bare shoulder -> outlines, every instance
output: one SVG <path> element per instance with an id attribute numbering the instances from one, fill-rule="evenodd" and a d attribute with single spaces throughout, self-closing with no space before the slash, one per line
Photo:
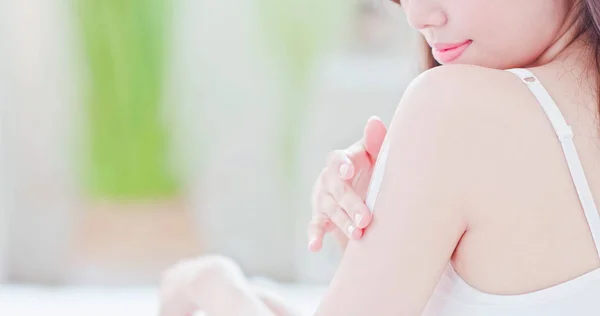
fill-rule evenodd
<path id="1" fill-rule="evenodd" d="M 534 98 L 527 88 L 515 74 L 506 71 L 470 65 L 445 65 L 424 72 L 413 80 L 406 90 L 395 114 L 394 120 L 398 120 L 407 115 L 423 124 L 427 124 L 442 133 L 448 133 L 457 137 L 470 135 L 476 138 L 480 135 L 490 134 L 497 134 L 506 129 L 506 125 L 515 123 L 519 118 L 524 119 L 536 116 L 540 118 L 541 111 Z M 544 123 L 543 119 L 536 121 Z"/>
<path id="2" fill-rule="evenodd" d="M 406 90 L 396 112 L 392 123 L 408 118 L 421 124 L 427 124 L 432 131 L 455 137 L 480 134 L 485 129 L 492 129 L 506 123 L 504 120 L 519 116 L 514 112 L 525 110 L 519 104 L 521 100 L 525 101 L 531 99 L 529 92 L 516 76 L 510 72 L 470 65 L 447 65 L 434 68 L 424 72 L 413 80 Z"/>
<path id="3" fill-rule="evenodd" d="M 397 137 L 402 133 L 411 135 L 419 140 L 419 145 L 433 149 L 422 154 L 429 155 L 434 151 L 441 167 L 453 170 L 442 174 L 449 178 L 447 183 L 462 183 L 467 192 L 477 192 L 470 187 L 482 184 L 492 177 L 489 168 L 494 167 L 495 173 L 504 168 L 510 169 L 510 165 L 503 161 L 506 152 L 513 152 L 520 143 L 514 141 L 521 139 L 521 134 L 526 133 L 532 121 L 547 124 L 541 119 L 543 114 L 532 95 L 518 77 L 510 72 L 469 65 L 447 65 L 426 71 L 413 80 L 405 92 L 393 118 L 390 130 Z"/>
<path id="4" fill-rule="evenodd" d="M 524 92 L 523 87 L 518 78 L 510 72 L 471 65 L 447 65 L 437 67 L 424 72 L 413 80 L 407 89 L 404 97 L 412 102 L 416 101 L 428 103 L 430 107 L 445 107 L 454 106 L 455 111 L 476 110 L 493 101 L 492 97 L 504 96 Z"/>

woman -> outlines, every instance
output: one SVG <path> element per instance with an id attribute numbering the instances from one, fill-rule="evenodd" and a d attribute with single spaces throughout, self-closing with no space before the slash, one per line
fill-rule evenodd
<path id="1" fill-rule="evenodd" d="M 398 106 L 377 161 L 365 206 L 360 195 L 361 182 L 345 179 L 368 167 L 357 167 L 341 153 L 333 154 L 315 187 L 315 216 L 310 228 L 310 249 L 318 250 L 324 233 L 334 224 L 350 239 L 339 267 L 315 315 L 514 315 L 597 315 L 600 311 L 600 219 L 594 200 L 600 195 L 600 158 L 598 113 L 600 81 L 600 2 L 596 0 L 401 0 L 409 24 L 420 32 L 431 47 L 434 59 L 443 65 L 424 72 L 411 83 Z M 253 297 L 255 306 L 266 306 L 252 291 L 239 291 L 241 297 Z M 256 315 L 270 315 L 267 307 L 250 311 Z M 337 175 L 337 169 L 346 175 L 342 180 Z"/>

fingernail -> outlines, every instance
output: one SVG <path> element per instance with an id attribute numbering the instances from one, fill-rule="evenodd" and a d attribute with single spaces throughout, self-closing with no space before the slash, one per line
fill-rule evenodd
<path id="1" fill-rule="evenodd" d="M 348 167 L 349 168 L 347 164 L 342 164 L 340 167 L 339 171 L 341 176 L 344 177 L 346 177 L 348 171 Z"/>
<path id="2" fill-rule="evenodd" d="M 359 226 L 361 222 L 364 217 L 362 214 L 358 213 L 355 216 L 355 223 L 358 227 Z"/>
<path id="3" fill-rule="evenodd" d="M 350 225 L 347 230 L 350 237 L 351 235 L 352 237 L 354 230 L 355 232 L 356 228 L 354 226 Z"/>

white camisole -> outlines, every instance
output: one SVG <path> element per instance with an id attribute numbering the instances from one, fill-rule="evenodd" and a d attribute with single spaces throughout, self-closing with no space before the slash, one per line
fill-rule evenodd
<path id="1" fill-rule="evenodd" d="M 432 294 L 423 314 L 427 316 L 497 316 L 501 315 L 520 316 L 561 316 L 570 315 L 585 316 L 600 315 L 600 267 L 576 278 L 548 288 L 524 294 L 514 295 L 498 295 L 481 292 L 465 282 L 449 263 Z M 572 131 L 552 98 L 533 73 L 525 69 L 512 69 L 507 70 L 517 75 L 535 96 L 548 118 L 560 141 L 565 158 L 599 256 L 600 256 L 600 218 L 574 144 Z M 388 152 L 388 143 L 384 141 L 374 169 L 366 200 L 367 205 L 372 211 L 382 181 Z"/>

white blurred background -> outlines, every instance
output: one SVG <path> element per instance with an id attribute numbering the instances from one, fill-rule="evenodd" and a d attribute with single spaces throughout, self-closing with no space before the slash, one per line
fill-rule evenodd
<path id="1" fill-rule="evenodd" d="M 234 258 L 249 276 L 263 276 L 282 283 L 325 285 L 330 278 L 340 255 L 332 239 L 319 254 L 308 253 L 305 229 L 310 217 L 310 191 L 329 150 L 347 147 L 361 136 L 363 126 L 371 115 L 379 115 L 387 125 L 404 90 L 417 71 L 415 37 L 406 24 L 400 8 L 383 0 L 320 1 L 234 0 L 4 0 L 0 2 L 0 165 L 0 282 L 0 307 L 11 297 L 14 309 L 36 295 L 47 294 L 48 302 L 61 300 L 52 295 L 66 290 L 80 296 L 102 288 L 106 300 L 117 300 L 124 289 L 143 289 L 140 295 L 152 297 L 162 271 L 180 259 L 215 252 Z"/>

